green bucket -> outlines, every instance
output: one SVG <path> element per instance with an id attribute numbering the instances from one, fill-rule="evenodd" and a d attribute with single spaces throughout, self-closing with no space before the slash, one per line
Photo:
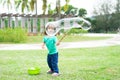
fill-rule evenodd
<path id="1" fill-rule="evenodd" d="M 38 67 L 32 67 L 28 69 L 28 74 L 31 75 L 36 75 L 40 74 L 40 68 Z"/>

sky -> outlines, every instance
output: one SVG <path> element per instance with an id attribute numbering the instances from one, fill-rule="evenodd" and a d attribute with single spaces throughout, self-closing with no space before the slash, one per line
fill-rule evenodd
<path id="1" fill-rule="evenodd" d="M 73 5 L 75 7 L 79 8 L 83 8 L 87 10 L 87 16 L 91 16 L 93 11 L 93 8 L 96 3 L 97 0 L 70 0 L 69 4 Z M 42 0 L 38 0 L 38 7 L 39 5 L 38 10 L 38 14 L 41 14 L 42 12 Z M 56 0 L 48 0 L 48 5 L 50 3 L 52 8 L 55 8 L 56 2 Z M 6 7 L 2 7 L 1 3 L 0 6 L 0 13 L 8 12 L 8 11 Z M 65 0 L 61 0 L 61 6 L 65 5 Z M 15 13 L 16 11 L 14 10 L 10 10 L 10 13 Z M 19 10 L 18 10 L 19 13 L 21 11 Z M 39 4 L 40 2 L 41 6 Z"/>
<path id="2" fill-rule="evenodd" d="M 95 2 L 95 0 L 71 0 L 69 4 L 71 4 L 75 7 L 80 8 L 85 8 L 87 10 L 88 16 L 92 15 L 93 9 Z"/>

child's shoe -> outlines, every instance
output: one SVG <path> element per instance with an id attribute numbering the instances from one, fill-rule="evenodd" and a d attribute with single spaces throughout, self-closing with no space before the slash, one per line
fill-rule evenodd
<path id="1" fill-rule="evenodd" d="M 49 71 L 48 69 L 47 74 L 52 74 L 54 72 L 50 70 Z"/>
<path id="2" fill-rule="evenodd" d="M 54 76 L 59 76 L 59 73 L 55 73 L 55 72 L 51 75 Z"/>

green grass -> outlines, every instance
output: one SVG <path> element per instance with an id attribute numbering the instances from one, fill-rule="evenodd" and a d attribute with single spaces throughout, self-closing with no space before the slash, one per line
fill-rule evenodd
<path id="1" fill-rule="evenodd" d="M 97 40 L 102 40 L 107 39 L 112 37 L 93 37 L 80 35 L 73 35 L 75 36 L 71 35 L 67 35 L 63 40 L 62 42 L 73 42 L 84 41 Z M 27 42 L 25 43 L 41 43 L 43 38 L 43 36 L 29 36 Z M 59 40 L 60 38 L 61 40 L 62 36 L 57 36 Z"/>
<path id="2" fill-rule="evenodd" d="M 60 49 L 59 52 L 59 66 L 61 75 L 58 77 L 52 77 L 51 75 L 47 74 L 46 73 L 46 72 L 48 69 L 47 63 L 46 62 L 47 50 L 27 50 L 19 51 L 21 50 L 5 51 L 0 51 L 0 80 L 120 80 L 120 46 L 110 46 L 112 47 L 107 47 L 91 48 L 87 48 L 69 49 Z M 39 66 L 41 69 L 41 74 L 37 75 L 28 75 L 27 73 L 27 69 L 31 67 L 36 67 L 34 66 Z"/>

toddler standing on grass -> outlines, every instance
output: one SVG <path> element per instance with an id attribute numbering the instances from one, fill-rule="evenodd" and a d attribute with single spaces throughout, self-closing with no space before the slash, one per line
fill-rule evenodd
<path id="1" fill-rule="evenodd" d="M 47 62 L 49 69 L 47 72 L 48 74 L 52 74 L 52 76 L 59 76 L 59 72 L 58 63 L 58 52 L 57 45 L 61 44 L 59 43 L 61 42 L 57 41 L 57 37 L 52 35 L 53 36 L 47 35 L 43 38 L 43 41 L 42 48 L 44 48 L 45 44 L 48 50 L 47 61 Z M 49 24 L 46 28 L 47 31 L 49 31 L 49 33 L 54 33 L 55 29 L 55 26 L 53 24 Z"/>

